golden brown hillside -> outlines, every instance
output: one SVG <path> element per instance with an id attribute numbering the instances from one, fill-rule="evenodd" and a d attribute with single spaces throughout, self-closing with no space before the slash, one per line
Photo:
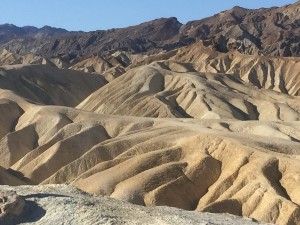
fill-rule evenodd
<path id="1" fill-rule="evenodd" d="M 277 121 L 250 121 L 218 119 L 201 119 L 151 118 L 105 115 L 59 106 L 40 106 L 28 102 L 9 91 L 4 91 L 1 95 L 2 100 L 0 109 L 4 112 L 9 106 L 11 116 L 0 122 L 2 127 L 6 127 L 1 132 L 2 138 L 0 142 L 0 166 L 10 170 L 1 172 L 4 176 L 3 180 L 9 184 L 25 182 L 32 184 L 70 184 L 87 192 L 104 195 L 137 204 L 150 206 L 157 205 L 175 206 L 184 209 L 218 213 L 228 213 L 250 217 L 262 221 L 280 224 L 299 224 L 300 219 L 299 198 L 300 177 L 299 150 L 300 133 L 298 121 L 287 122 Z"/>
<path id="2" fill-rule="evenodd" d="M 267 9 L 249 10 L 237 7 L 208 18 L 183 25 L 175 18 L 162 18 L 127 28 L 90 32 L 71 32 L 46 26 L 42 28 L 26 27 L 20 28 L 10 24 L 0 25 L 0 225 L 33 224 L 185 224 L 229 225 L 269 223 L 279 225 L 300 225 L 300 57 L 282 57 L 299 55 L 299 2 L 287 6 Z M 154 206 L 166 206 L 180 208 L 176 209 Z"/>
<path id="3" fill-rule="evenodd" d="M 193 72 L 190 64 L 168 62 L 159 62 L 133 69 L 96 91 L 80 105 L 95 105 L 103 100 L 108 100 L 102 107 L 107 115 L 60 106 L 46 106 L 34 104 L 8 90 L 1 90 L 0 111 L 6 118 L 1 120 L 0 160 L 1 172 L 1 182 L 12 185 L 25 183 L 30 184 L 69 184 L 91 193 L 110 196 L 114 198 L 145 206 L 163 205 L 192 210 L 219 213 L 229 213 L 241 216 L 251 217 L 260 221 L 275 223 L 280 225 L 299 224 L 300 215 L 299 200 L 300 177 L 299 154 L 300 145 L 299 102 L 298 98 L 272 91 L 259 89 L 231 75 Z M 107 114 L 118 112 L 120 105 L 124 116 L 134 112 L 143 117 L 116 116 Z M 195 118 L 169 118 L 172 117 L 186 117 L 187 112 Z M 154 105 L 138 107 L 144 101 Z M 164 118 L 146 118 L 147 115 Z M 188 97 L 190 92 L 195 94 L 193 98 Z M 200 102 L 205 106 L 200 110 Z M 17 69 L 26 71 L 27 67 Z M 188 102 L 190 107 L 184 107 Z M 92 79 L 87 75 L 86 80 Z M 199 96 L 205 96 L 202 100 Z"/>
<path id="4" fill-rule="evenodd" d="M 76 107 L 77 108 L 95 112 L 107 114 L 170 118 L 172 117 L 208 119 L 236 119 L 240 120 L 299 121 L 300 105 L 300 98 L 283 94 L 270 90 L 260 89 L 242 80 L 235 75 L 205 72 L 196 72 L 192 64 L 188 63 L 180 63 L 172 61 L 159 61 L 148 65 L 135 68 L 122 75 L 92 94 Z"/>

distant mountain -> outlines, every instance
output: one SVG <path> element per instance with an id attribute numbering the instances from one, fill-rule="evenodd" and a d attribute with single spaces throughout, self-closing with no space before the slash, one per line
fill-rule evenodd
<path id="1" fill-rule="evenodd" d="M 105 30 L 107 31 L 100 30 L 92 32 L 69 32 L 63 29 L 48 27 L 44 27 L 40 29 L 33 27 L 22 27 L 22 28 L 7 24 L 0 26 L 0 47 L 19 54 L 23 54 L 32 53 L 46 57 L 61 57 L 66 60 L 71 60 L 79 58 L 85 58 L 92 55 L 105 55 L 119 50 L 131 53 L 155 52 L 159 52 L 163 50 L 170 50 L 193 43 L 198 40 L 203 40 L 206 45 L 211 45 L 217 50 L 223 52 L 227 52 L 233 49 L 246 54 L 255 54 L 277 56 L 300 56 L 300 3 L 298 0 L 296 3 L 281 7 L 254 9 L 246 9 L 239 7 L 235 7 L 231 9 L 201 20 L 193 21 L 183 25 L 175 18 L 162 18 L 125 28 Z"/>
<path id="2" fill-rule="evenodd" d="M 41 28 L 40 29 L 32 26 L 18 27 L 12 24 L 2 24 L 4 25 L 0 25 L 0 43 L 4 43 L 8 42 L 13 39 L 32 38 L 43 38 L 57 36 L 69 33 L 68 31 L 64 29 L 51 27 L 49 26 L 45 26 Z"/>
<path id="3" fill-rule="evenodd" d="M 88 202 L 87 195 L 72 200 L 70 192 L 82 193 L 77 190 L 56 184 L 68 184 L 91 194 L 91 199 L 97 199 L 96 195 L 103 195 L 126 202 L 146 206 L 141 214 L 129 215 L 142 224 L 173 224 L 173 220 L 186 225 L 184 210 L 234 215 L 247 217 L 251 220 L 280 225 L 300 225 L 300 57 L 276 57 L 281 56 L 300 56 L 299 2 L 285 7 L 253 10 L 237 7 L 208 18 L 183 24 L 175 18 L 162 18 L 126 28 L 89 32 L 70 32 L 55 28 L 18 27 L 7 24 L 1 26 L 0 69 L 0 224 L 54 224 L 75 224 L 89 217 L 91 224 L 100 223 L 123 224 L 122 213 L 128 215 L 128 207 L 124 204 L 121 214 L 117 209 L 95 202 Z M 171 217 L 172 221 L 159 216 L 145 221 L 145 216 L 157 209 L 152 206 L 168 206 L 180 208 L 183 214 Z M 104 219 L 94 217 L 82 207 L 88 206 L 100 212 Z M 6 193 L 1 185 L 23 185 L 18 188 L 5 188 L 19 192 L 17 197 L 12 191 Z M 220 224 L 236 224 L 226 218 Z M 102 208 L 110 209 L 115 214 L 105 214 Z M 201 224 L 219 224 L 204 220 Z"/>
<path id="4" fill-rule="evenodd" d="M 230 10 L 222 12 L 211 17 L 196 21 L 190 22 L 183 26 L 182 32 L 189 37 L 205 40 L 210 44 L 214 45 L 217 50 L 225 52 L 231 49 L 236 49 L 242 53 L 251 54 L 259 53 L 263 55 L 282 56 L 300 56 L 300 48 L 299 44 L 300 38 L 300 3 L 298 0 L 296 3 L 282 7 L 264 8 L 253 10 L 246 9 L 239 7 L 235 7 Z"/>
<path id="5" fill-rule="evenodd" d="M 147 52 L 151 50 L 157 51 L 163 49 L 170 49 L 185 44 L 173 38 L 178 35 L 182 24 L 178 22 L 176 18 L 162 18 L 135 26 L 119 29 L 112 29 L 105 31 L 100 30 L 86 33 L 81 32 L 65 33 L 57 35 L 36 37 L 36 31 L 34 35 L 29 36 L 24 34 L 22 38 L 11 38 L 11 40 L 4 44 L 2 44 L 2 48 L 5 48 L 11 52 L 15 52 L 21 54 L 31 53 L 48 57 L 54 57 L 56 56 L 65 57 L 70 60 L 79 56 L 98 54 L 102 55 L 108 52 L 119 50 L 135 53 Z M 170 47 L 171 44 L 175 45 Z"/>

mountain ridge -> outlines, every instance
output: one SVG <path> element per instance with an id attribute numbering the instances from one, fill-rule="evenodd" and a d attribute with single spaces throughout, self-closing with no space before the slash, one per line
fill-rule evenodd
<path id="1" fill-rule="evenodd" d="M 297 43 L 300 32 L 300 15 L 297 13 L 300 9 L 300 3 L 298 1 L 292 4 L 280 7 L 253 9 L 247 9 L 239 7 L 234 7 L 230 9 L 200 20 L 189 21 L 185 24 L 181 24 L 175 17 L 166 18 L 162 18 L 123 28 L 119 28 L 106 30 L 100 30 L 89 32 L 70 32 L 57 28 L 45 29 L 37 34 L 22 37 L 15 39 L 11 39 L 2 37 L 2 43 L 0 47 L 19 54 L 33 53 L 45 57 L 52 57 L 63 56 L 71 60 L 77 58 L 84 58 L 94 54 L 104 55 L 110 53 L 120 50 L 135 53 L 160 52 L 166 50 L 170 50 L 191 44 L 198 40 L 203 40 L 206 45 L 212 46 L 217 50 L 223 52 L 227 52 L 231 50 L 236 50 L 242 53 L 276 56 L 300 56 L 300 48 Z M 7 37 L 13 37 L 11 33 Z M 269 35 L 273 33 L 277 35 Z"/>
<path id="2" fill-rule="evenodd" d="M 73 33 L 62 28 L 51 27 L 51 26 L 46 25 L 40 28 L 38 28 L 34 26 L 27 26 L 19 27 L 13 24 L 5 23 L 7 24 L 4 24 L 0 25 L 0 43 L 5 43 L 11 39 L 9 38 L 26 38 L 24 37 L 33 38 L 41 38 L 57 36 L 68 33 L 70 34 Z"/>
<path id="3" fill-rule="evenodd" d="M 52 224 L 56 221 L 73 224 L 87 219 L 97 218 L 92 224 L 98 223 L 104 210 L 100 210 L 91 217 L 81 206 L 85 205 L 95 209 L 100 202 L 83 200 L 84 196 L 91 196 L 91 200 L 101 195 L 143 206 L 146 211 L 156 209 L 151 206 L 167 206 L 200 212 L 227 213 L 250 218 L 254 220 L 282 225 L 300 225 L 300 59 L 297 55 L 300 45 L 300 2 L 282 7 L 254 10 L 237 7 L 198 21 L 182 24 L 175 17 L 158 19 L 127 28 L 81 33 L 71 33 L 46 26 L 40 30 L 29 26 L 24 29 L 35 36 L 29 37 L 21 30 L 10 24 L 3 26 L 10 41 L 1 45 L 0 52 L 0 148 L 0 185 L 15 185 L 20 187 L 0 187 L 0 225 L 3 217 L 12 212 L 27 224 Z M 122 222 L 122 218 L 110 214 L 117 220 L 106 220 L 107 224 Z M 27 212 L 25 207 L 40 209 L 38 215 Z M 15 32 L 25 37 L 9 38 Z M 18 192 L 19 196 L 11 192 L 4 194 L 5 189 Z M 158 224 L 170 224 L 165 220 L 159 220 Z M 90 194 L 79 193 L 75 187 Z M 139 217 L 136 225 L 144 222 Z M 21 214 L 22 204 L 26 211 Z M 58 211 L 65 214 L 59 218 Z M 26 221 L 33 216 L 36 220 Z M 75 215 L 70 219 L 66 214 Z M 185 216 L 189 212 L 181 211 Z"/>

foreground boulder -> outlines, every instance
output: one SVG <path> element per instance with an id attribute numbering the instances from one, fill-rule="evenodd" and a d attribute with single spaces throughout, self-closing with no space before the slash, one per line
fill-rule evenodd
<path id="1" fill-rule="evenodd" d="M 13 191 L 7 190 L 9 191 L 2 190 L 2 188 L 0 188 L 0 224 L 11 224 L 14 219 L 22 214 L 25 208 L 25 201 Z"/>

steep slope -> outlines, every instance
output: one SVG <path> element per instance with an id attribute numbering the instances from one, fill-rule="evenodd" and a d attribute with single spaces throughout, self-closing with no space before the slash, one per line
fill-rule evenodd
<path id="1" fill-rule="evenodd" d="M 203 46 L 201 42 L 200 42 L 193 45 L 179 49 L 171 59 L 182 62 L 192 63 L 197 71 L 202 72 L 224 73 L 236 75 L 246 82 L 251 84 L 259 88 L 270 89 L 279 92 L 291 95 L 298 96 L 300 95 L 300 62 L 299 58 L 271 57 L 266 57 L 246 55 L 234 51 L 225 54 L 216 52 L 209 48 Z"/>
<path id="2" fill-rule="evenodd" d="M 181 31 L 189 37 L 195 37 L 206 41 L 220 51 L 227 51 L 230 49 L 235 49 L 243 53 L 249 54 L 258 53 L 263 55 L 284 56 L 299 56 L 300 51 L 298 43 L 299 41 L 300 28 L 299 19 L 300 2 L 295 0 L 295 3 L 287 6 L 250 10 L 239 7 L 235 7 L 229 10 L 222 12 L 211 17 L 196 21 L 192 21 L 183 26 Z"/>
<path id="3" fill-rule="evenodd" d="M 13 91 L 19 95 L 37 103 L 44 104 L 58 105 L 75 106 L 90 94 L 105 84 L 107 83 L 102 77 L 75 71 L 67 70 L 61 70 L 57 68 L 45 65 L 16 65 L 10 66 L 0 67 L 0 88 Z"/>
<path id="4" fill-rule="evenodd" d="M 24 209 L 23 215 L 14 221 L 41 224 L 75 221 L 79 223 L 85 220 L 95 223 L 121 223 L 193 224 L 197 222 L 212 224 L 248 223 L 232 216 L 224 217 L 223 213 L 249 217 L 256 220 L 281 225 L 300 225 L 300 62 L 298 57 L 278 57 L 299 55 L 299 19 L 300 1 L 294 4 L 278 8 L 249 10 L 237 7 L 208 18 L 183 25 L 175 18 L 163 18 L 127 28 L 104 31 L 70 33 L 66 31 L 47 27 L 39 29 L 33 27 L 19 28 L 10 25 L 0 26 L 0 41 L 5 48 L 0 53 L 0 225 L 10 208 L 5 205 L 12 199 L 19 206 L 16 215 Z M 102 196 L 109 196 L 115 199 L 144 206 L 168 206 L 205 213 L 196 216 L 196 212 L 184 212 L 173 209 L 131 206 Z M 1 197 L 5 191 L 18 191 L 21 196 L 14 194 Z M 5 187 L 1 185 L 19 185 L 24 187 Z M 116 209 L 121 211 L 121 218 L 115 214 Z M 95 195 L 84 194 L 73 187 Z M 206 212 L 223 214 L 214 216 Z"/>
<path id="5" fill-rule="evenodd" d="M 23 64 L 46 64 L 46 60 L 44 58 L 37 56 L 31 55 L 33 54 L 22 56 L 15 53 L 8 52 L 8 51 L 4 49 L 0 53 L 0 66 L 10 65 Z"/>
<path id="6" fill-rule="evenodd" d="M 163 61 L 159 62 L 155 62 L 149 65 L 138 67 L 117 78 L 91 95 L 76 107 L 78 108 L 99 113 L 121 115 L 125 115 L 149 117 L 189 117 L 205 119 L 217 119 L 221 118 L 245 120 L 273 120 L 292 121 L 299 120 L 300 106 L 299 97 L 293 97 L 268 90 L 258 89 L 244 82 L 236 76 L 223 74 L 211 73 L 203 73 L 195 72 L 192 64 L 179 63 L 171 61 Z"/>
<path id="7" fill-rule="evenodd" d="M 188 45 L 198 40 L 203 40 L 206 44 L 212 46 L 219 51 L 225 52 L 234 49 L 242 53 L 278 56 L 300 56 L 300 49 L 298 44 L 300 31 L 299 16 L 300 3 L 298 1 L 293 4 L 281 7 L 276 7 L 265 9 L 245 9 L 240 7 L 236 7 L 207 18 L 195 21 L 191 21 L 183 25 L 175 18 L 163 18 L 143 23 L 138 25 L 120 29 L 112 29 L 105 31 L 100 30 L 92 32 L 67 32 L 63 30 L 47 27 L 41 29 L 31 28 L 19 28 L 12 25 L 4 25 L 0 26 L 0 41 L 3 41 L 2 47 L 12 52 L 23 54 L 33 53 L 47 58 L 56 57 L 61 57 L 66 61 L 79 59 L 89 57 L 94 53 L 103 56 L 120 50 L 132 53 L 151 52 L 158 52 L 164 50 L 169 50 Z"/>
<path id="8" fill-rule="evenodd" d="M 139 54 L 137 54 L 133 55 L 126 52 L 119 52 L 119 51 L 112 54 L 104 56 L 94 56 L 90 57 L 71 66 L 69 69 L 82 71 L 87 72 L 92 72 L 101 74 L 102 73 L 113 68 L 118 69 L 125 68 L 132 64 L 142 61 L 147 57 L 147 55 Z"/>
<path id="9" fill-rule="evenodd" d="M 300 217 L 299 180 L 300 169 L 299 164 L 300 135 L 299 122 L 271 122 L 219 120 L 175 119 L 158 119 L 131 117 L 121 117 L 95 114 L 66 107 L 42 106 L 33 105 L 20 100 L 14 102 L 12 93 L 9 98 L 24 111 L 17 120 L 11 119 L 11 128 L 1 140 L 0 166 L 14 170 L 17 177 L 33 184 L 55 184 L 69 183 L 85 191 L 108 196 L 133 203 L 147 206 L 164 205 L 199 211 L 225 213 L 248 216 L 258 220 L 282 225 L 291 224 L 299 224 Z"/>
<path id="10" fill-rule="evenodd" d="M 0 166 L 0 185 L 8 185 L 13 186 L 26 185 L 27 183 L 18 178 L 12 174 L 11 174 L 9 170 L 7 170 Z M 2 186 L 1 188 L 1 193 L 2 191 Z"/>
<path id="11" fill-rule="evenodd" d="M 178 22 L 176 18 L 163 18 L 143 23 L 138 25 L 120 29 L 112 29 L 105 31 L 97 31 L 84 33 L 82 32 L 67 34 L 58 37 L 38 38 L 29 38 L 13 39 L 1 46 L 9 51 L 21 54 L 33 53 L 39 55 L 49 58 L 58 56 L 68 60 L 84 57 L 88 57 L 94 53 L 102 55 L 120 50 L 130 53 L 136 53 L 145 52 L 151 50 L 170 48 L 169 43 L 175 42 L 170 40 L 179 33 L 179 30 L 182 24 Z"/>
<path id="12" fill-rule="evenodd" d="M 48 59 L 38 56 L 36 56 L 32 54 L 20 55 L 15 53 L 11 53 L 5 49 L 1 51 L 0 52 L 0 66 L 15 65 L 20 65 L 18 64 L 26 65 L 31 64 L 44 65 L 48 65 L 56 67 L 61 69 L 65 69 L 69 67 L 70 67 L 70 65 L 59 58 L 52 58 Z"/>
<path id="13" fill-rule="evenodd" d="M 193 64 L 194 71 L 202 72 L 221 73 L 230 74 L 239 77 L 246 82 L 251 84 L 260 89 L 268 89 L 287 94 L 297 96 L 300 94 L 300 78 L 299 67 L 300 63 L 299 58 L 295 57 L 291 58 L 285 57 L 276 57 L 256 56 L 241 54 L 236 51 L 231 51 L 227 53 L 220 53 L 209 47 L 204 46 L 203 42 L 201 40 L 195 44 L 167 52 L 151 55 L 144 59 L 130 65 L 128 69 L 137 67 L 143 65 L 147 65 L 153 62 L 161 60 L 167 60 Z"/>
<path id="14" fill-rule="evenodd" d="M 72 70 L 74 70 L 92 73 L 94 72 L 97 73 L 102 73 L 112 68 L 113 68 L 113 66 L 110 62 L 105 59 L 101 57 L 98 57 L 94 56 L 77 63 L 69 68 Z"/>

